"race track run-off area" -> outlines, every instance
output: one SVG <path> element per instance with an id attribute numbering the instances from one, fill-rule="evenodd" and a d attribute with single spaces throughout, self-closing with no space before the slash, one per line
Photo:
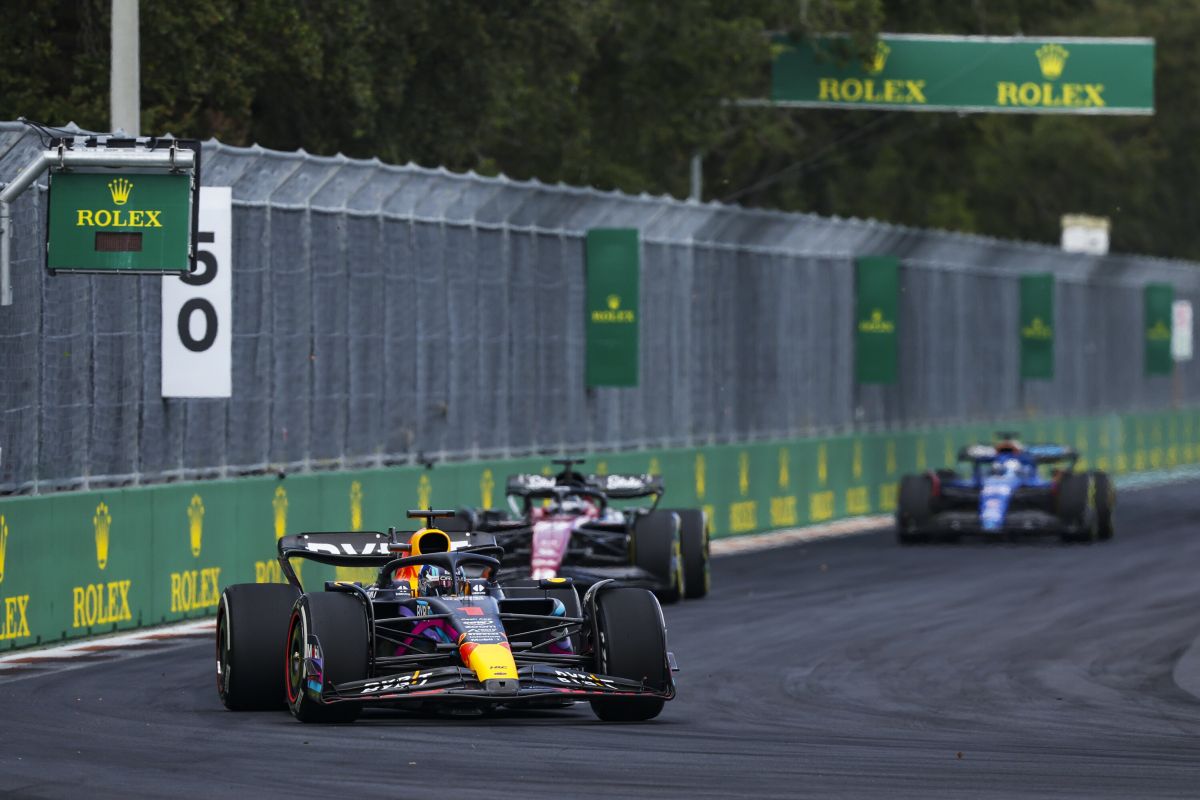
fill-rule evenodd
<path id="1" fill-rule="evenodd" d="M 670 643 L 681 667 L 678 696 L 654 723 L 600 724 L 585 705 L 557 712 L 504 713 L 482 718 L 427 717 L 397 712 L 370 713 L 353 726 L 320 727 L 298 723 L 285 712 L 237 714 L 224 710 L 216 696 L 211 638 L 159 642 L 138 657 L 99 658 L 58 669 L 0 675 L 0 796 L 61 797 L 84 791 L 90 796 L 247 796 L 509 797 L 1121 797 L 1196 796 L 1200 791 L 1200 700 L 1181 689 L 1172 672 L 1200 632 L 1200 484 L 1195 481 L 1124 493 L 1119 504 L 1117 538 L 1108 544 L 1064 546 L 1055 541 L 898 547 L 889 529 L 715 559 L 711 597 L 667 608 Z"/>

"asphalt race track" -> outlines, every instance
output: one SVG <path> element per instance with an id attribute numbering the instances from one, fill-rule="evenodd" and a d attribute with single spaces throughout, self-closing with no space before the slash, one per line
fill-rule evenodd
<path id="1" fill-rule="evenodd" d="M 718 559 L 711 598 L 668 609 L 670 643 L 681 666 L 679 696 L 653 724 L 603 725 L 586 708 L 470 719 L 424 717 L 392 712 L 371 715 L 353 726 L 319 727 L 297 723 L 286 713 L 234 714 L 220 707 L 215 688 L 211 642 L 178 644 L 156 653 L 0 682 L 0 796 L 229 796 L 510 797 L 1018 797 L 1055 796 L 1132 798 L 1200 795 L 1200 701 L 1177 687 L 1171 671 L 1200 631 L 1200 483 L 1186 483 L 1123 495 L 1116 539 L 1108 544 L 1065 546 L 1052 542 L 899 548 L 888 531 Z"/>

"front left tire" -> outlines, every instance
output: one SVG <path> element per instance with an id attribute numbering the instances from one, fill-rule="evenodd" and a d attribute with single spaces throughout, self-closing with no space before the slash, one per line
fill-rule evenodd
<path id="1" fill-rule="evenodd" d="M 225 588 L 218 605 L 216 632 L 217 687 L 219 696 L 226 708 L 236 711 L 273 710 L 284 708 L 286 700 L 285 685 L 279 668 L 284 652 L 283 632 L 298 593 L 292 586 L 283 584 L 236 584 Z"/>

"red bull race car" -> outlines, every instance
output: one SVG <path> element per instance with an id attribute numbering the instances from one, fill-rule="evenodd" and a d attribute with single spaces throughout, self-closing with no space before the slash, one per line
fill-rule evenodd
<path id="1" fill-rule="evenodd" d="M 454 511 L 411 511 L 408 516 L 426 518 L 426 525 L 416 532 L 328 532 L 291 534 L 278 540 L 279 561 L 288 584 L 235 584 L 225 589 L 219 602 L 216 633 L 217 689 L 224 706 L 232 710 L 287 708 L 303 722 L 350 722 L 371 706 L 474 712 L 503 707 L 565 707 L 586 699 L 600 720 L 639 721 L 654 718 L 675 694 L 673 655 L 667 651 L 665 622 L 657 598 L 647 590 L 600 580 L 580 598 L 567 578 L 498 583 L 501 552 L 489 534 L 450 534 L 432 525 L 436 518 L 456 516 Z M 332 565 L 379 568 L 374 583 L 328 581 L 321 591 L 305 591 L 290 562 L 295 557 Z"/>
<path id="2" fill-rule="evenodd" d="M 660 475 L 643 474 L 585 475 L 575 470 L 582 459 L 562 459 L 551 461 L 561 469 L 556 475 L 518 474 L 508 477 L 506 492 L 510 510 L 466 509 L 460 512 L 471 529 L 492 534 L 503 549 L 501 576 L 508 578 L 548 579 L 567 576 L 582 588 L 611 578 L 625 585 L 649 588 L 665 603 L 706 596 L 710 587 L 708 518 L 700 509 L 659 509 L 664 490 Z M 649 505 L 636 504 L 649 498 Z"/>
<path id="3" fill-rule="evenodd" d="M 1078 455 L 1071 447 L 1055 445 L 1022 445 L 1014 433 L 1001 433 L 996 444 L 975 444 L 960 449 L 957 462 L 970 465 L 967 472 L 945 469 L 904 476 L 900 483 L 896 516 L 897 537 L 903 545 L 931 539 L 957 539 L 968 533 L 988 537 L 1008 537 L 1036 533 L 1058 534 L 1063 540 L 1087 542 L 1112 538 L 1114 531 L 1115 488 L 1108 474 L 1102 471 L 1075 472 Z"/>

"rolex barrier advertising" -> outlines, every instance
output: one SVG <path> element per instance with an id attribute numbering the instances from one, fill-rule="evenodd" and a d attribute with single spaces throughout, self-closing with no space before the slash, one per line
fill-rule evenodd
<path id="1" fill-rule="evenodd" d="M 504 506 L 505 477 L 512 472 L 548 472 L 549 457 L 301 475 L 283 478 L 272 476 L 0 499 L 0 651 L 213 614 L 223 587 L 233 582 L 281 582 L 275 546 L 281 535 L 309 530 L 382 530 L 409 525 L 404 510 L 413 507 Z M 898 478 L 905 473 L 951 465 L 963 443 L 990 440 L 997 429 L 1018 430 L 1026 441 L 1069 443 L 1081 453 L 1080 469 L 1099 468 L 1118 474 L 1200 463 L 1200 408 L 1174 412 L 960 426 L 926 430 L 590 456 L 585 468 L 588 472 L 649 472 L 663 474 L 666 507 L 704 507 L 716 537 L 819 523 L 839 518 L 894 511 Z M 303 563 L 299 575 L 309 587 L 328 579 L 370 579 L 370 573 Z"/>

